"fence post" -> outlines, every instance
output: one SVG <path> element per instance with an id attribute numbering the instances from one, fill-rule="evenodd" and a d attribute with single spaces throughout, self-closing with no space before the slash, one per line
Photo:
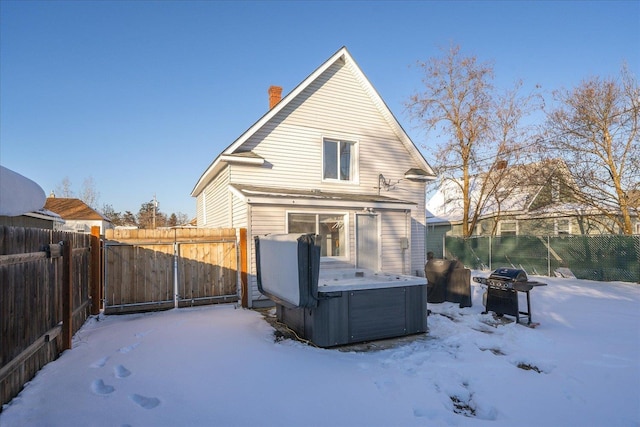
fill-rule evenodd
<path id="1" fill-rule="evenodd" d="M 550 268 L 550 255 L 551 257 L 550 250 L 551 252 L 550 243 L 550 237 L 551 236 L 547 235 L 547 262 L 548 272 L 547 276 L 550 277 L 551 277 Z"/>
<path id="2" fill-rule="evenodd" d="M 174 307 L 175 309 L 179 308 L 179 302 L 180 298 L 179 291 L 179 278 L 178 273 L 179 263 L 180 245 L 177 241 L 177 229 L 174 228 L 173 257 L 173 291 Z"/>
<path id="3" fill-rule="evenodd" d="M 247 228 L 240 228 L 239 231 L 240 237 L 239 241 L 240 249 L 240 255 L 241 297 L 241 303 L 242 307 L 247 308 L 248 306 L 248 279 L 247 252 Z"/>
<path id="4" fill-rule="evenodd" d="M 101 301 L 100 294 L 100 289 L 101 283 L 100 279 L 101 271 L 100 242 L 100 226 L 91 226 L 90 255 L 91 260 L 90 267 L 90 279 L 91 315 L 98 315 L 100 312 Z"/>
<path id="5" fill-rule="evenodd" d="M 73 281 L 73 249 L 70 241 L 66 239 L 63 243 L 63 249 L 62 296 L 63 301 L 62 302 L 62 350 L 72 349 L 73 321 L 72 323 L 73 309 L 73 291 L 72 287 Z"/>

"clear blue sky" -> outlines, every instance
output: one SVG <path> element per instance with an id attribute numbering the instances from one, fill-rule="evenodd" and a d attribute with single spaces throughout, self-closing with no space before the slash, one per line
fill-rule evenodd
<path id="1" fill-rule="evenodd" d="M 336 2 L 102 1 L 0 1 L 0 164 L 34 180 L 48 193 L 68 177 L 77 193 L 85 179 L 91 177 L 100 196 L 99 205 L 110 204 L 118 211 L 136 211 L 156 194 L 162 213 L 180 212 L 195 216 L 195 200 L 189 195 L 199 177 L 216 156 L 268 110 L 267 88 L 273 84 L 283 86 L 285 95 L 343 45 L 351 54 L 418 146 L 427 142 L 409 118 L 403 105 L 422 82 L 414 63 L 440 54 L 439 48 L 453 42 L 459 44 L 464 52 L 494 63 L 497 85 L 505 88 L 521 77 L 527 89 L 539 83 L 545 91 L 573 87 L 589 76 L 616 76 L 624 60 L 637 76 L 640 70 L 640 1 L 494 2 L 484 1 Z"/>

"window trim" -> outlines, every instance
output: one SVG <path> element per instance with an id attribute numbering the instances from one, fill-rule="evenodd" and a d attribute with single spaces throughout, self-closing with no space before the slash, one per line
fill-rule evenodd
<path id="1" fill-rule="evenodd" d="M 509 236 L 518 235 L 518 221 L 516 220 L 501 220 L 499 224 L 499 235 L 502 236 L 504 235 Z M 516 228 L 512 231 L 516 234 L 511 234 L 511 230 L 508 231 L 509 234 L 503 234 L 503 225 L 506 224 L 514 224 Z"/>
<path id="2" fill-rule="evenodd" d="M 554 221 L 554 234 L 557 235 L 571 235 L 572 233 L 571 220 L 568 218 L 556 218 Z M 561 221 L 566 221 L 567 225 L 566 229 L 562 229 L 560 225 Z"/>
<path id="3" fill-rule="evenodd" d="M 359 141 L 356 139 L 331 137 L 329 136 L 322 137 L 321 152 L 321 181 L 329 183 L 350 184 L 359 184 Z M 337 170 L 338 178 L 325 178 L 325 143 L 328 141 L 338 143 Z M 352 160 L 353 170 L 350 171 L 351 179 L 345 180 L 339 178 L 339 172 L 340 168 L 339 159 L 339 147 L 340 143 L 348 143 L 352 145 L 352 150 L 351 154 Z"/>
<path id="4" fill-rule="evenodd" d="M 321 256 L 321 262 L 328 261 L 348 261 L 349 259 L 350 248 L 349 243 L 350 239 L 349 230 L 350 213 L 347 211 L 338 211 L 332 210 L 328 211 L 308 210 L 285 210 L 285 229 L 288 234 L 289 232 L 289 214 L 297 214 L 316 215 L 316 228 L 315 233 L 319 236 L 319 215 L 339 215 L 343 217 L 344 225 L 344 243 L 340 243 L 344 246 L 344 255 L 338 256 Z"/>

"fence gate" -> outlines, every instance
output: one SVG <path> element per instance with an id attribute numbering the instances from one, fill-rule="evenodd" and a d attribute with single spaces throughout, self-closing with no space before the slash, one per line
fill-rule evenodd
<path id="1" fill-rule="evenodd" d="M 104 248 L 105 266 L 104 293 L 104 310 L 105 314 L 146 311 L 234 301 L 238 301 L 238 247 L 235 229 L 170 229 L 166 230 L 107 230 Z"/>

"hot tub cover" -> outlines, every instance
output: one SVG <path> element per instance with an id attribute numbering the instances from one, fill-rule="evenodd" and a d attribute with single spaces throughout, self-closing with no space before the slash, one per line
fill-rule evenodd
<path id="1" fill-rule="evenodd" d="M 291 308 L 296 307 L 312 308 L 317 306 L 318 292 L 318 281 L 320 262 L 320 246 L 315 234 L 271 234 L 255 237 L 257 281 L 259 291 L 277 303 Z"/>

